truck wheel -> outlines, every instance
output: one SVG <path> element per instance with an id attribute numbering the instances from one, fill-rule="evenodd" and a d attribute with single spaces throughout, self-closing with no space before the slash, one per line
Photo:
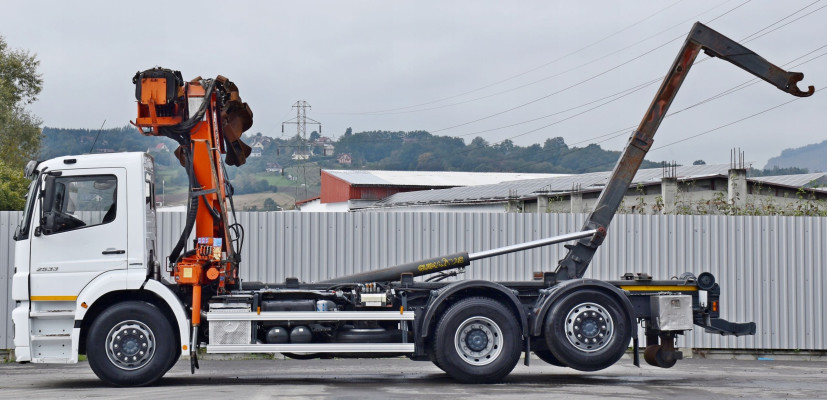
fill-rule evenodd
<path id="1" fill-rule="evenodd" d="M 561 298 L 551 308 L 545 320 L 545 339 L 549 349 L 557 360 L 574 369 L 582 371 L 597 371 L 611 366 L 621 358 L 628 347 L 631 337 L 631 328 L 628 323 L 628 319 L 620 304 L 611 296 L 601 291 L 592 289 L 584 289 L 575 291 Z"/>
<path id="2" fill-rule="evenodd" d="M 436 356 L 436 348 L 434 343 L 432 343 L 429 347 L 428 355 L 431 362 L 441 370 L 444 372 L 447 372 L 445 368 L 439 364 L 439 363 Z"/>
<path id="3" fill-rule="evenodd" d="M 498 382 L 512 371 L 520 356 L 522 336 L 517 319 L 503 304 L 488 298 L 476 297 L 459 301 L 448 309 L 440 319 L 435 332 L 435 343 L 433 349 L 436 365 L 458 380 L 465 383 L 491 383 Z"/>
<path id="4" fill-rule="evenodd" d="M 543 361 L 551 365 L 561 367 L 568 367 L 561 362 L 552 354 L 550 350 L 535 350 L 534 352 L 537 357 Z"/>
<path id="5" fill-rule="evenodd" d="M 136 386 L 149 385 L 161 378 L 176 361 L 175 341 L 172 327 L 159 308 L 154 305 L 139 301 L 130 301 L 117 304 L 105 310 L 92 322 L 88 336 L 87 356 L 91 368 L 98 377 L 105 382 L 119 386 Z"/>

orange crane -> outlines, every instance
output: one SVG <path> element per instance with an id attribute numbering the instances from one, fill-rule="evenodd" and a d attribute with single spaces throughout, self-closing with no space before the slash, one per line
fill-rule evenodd
<path id="1" fill-rule="evenodd" d="M 243 240 L 243 228 L 238 224 L 229 224 L 228 210 L 233 213 L 232 186 L 226 176 L 222 154 L 226 154 L 226 164 L 237 166 L 243 165 L 252 149 L 241 140 L 241 134 L 252 126 L 253 114 L 247 103 L 242 102 L 236 84 L 221 75 L 214 79 L 197 78 L 185 83 L 180 72 L 159 67 L 136 73 L 133 79 L 136 88 L 137 118 L 133 124 L 145 135 L 170 137 L 180 144 L 174 154 L 186 169 L 189 180 L 189 204 L 185 228 L 169 259 L 175 281 L 180 285 L 191 287 L 191 320 L 194 331 L 193 338 L 195 343 L 201 316 L 202 287 L 207 286 L 217 294 L 223 294 L 239 287 L 238 270 L 240 259 L 237 251 Z M 194 224 L 197 239 L 193 251 L 181 254 Z"/>

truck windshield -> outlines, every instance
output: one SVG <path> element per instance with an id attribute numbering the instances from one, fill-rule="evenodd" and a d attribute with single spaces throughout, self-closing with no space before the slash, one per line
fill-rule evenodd
<path id="1" fill-rule="evenodd" d="M 40 181 L 40 175 L 38 174 L 32 180 L 26 196 L 26 202 L 23 215 L 14 235 L 13 239 L 17 241 L 27 239 L 28 237 L 31 224 L 31 218 L 37 193 L 37 188 Z"/>

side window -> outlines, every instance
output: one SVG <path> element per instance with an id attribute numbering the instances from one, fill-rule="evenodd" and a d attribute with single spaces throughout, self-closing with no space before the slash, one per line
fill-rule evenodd
<path id="1" fill-rule="evenodd" d="M 54 201 L 52 209 L 54 213 L 54 229 L 49 233 L 57 233 L 85 227 L 89 227 L 108 223 L 113 221 L 117 214 L 117 178 L 113 175 L 97 175 L 93 176 L 75 176 L 59 177 L 55 179 L 55 188 Z"/>

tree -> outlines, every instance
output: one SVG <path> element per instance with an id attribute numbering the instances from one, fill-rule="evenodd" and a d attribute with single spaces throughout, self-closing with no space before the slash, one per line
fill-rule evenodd
<path id="1" fill-rule="evenodd" d="M 264 200 L 263 206 L 263 210 L 268 211 L 278 211 L 278 206 L 276 202 L 271 198 L 268 198 Z"/>
<path id="2" fill-rule="evenodd" d="M 515 148 L 515 146 L 511 140 L 509 139 L 505 139 L 505 140 L 495 146 L 495 149 L 496 148 L 501 151 L 505 154 L 507 154 Z"/>
<path id="3" fill-rule="evenodd" d="M 22 168 L 12 168 L 6 165 L 0 159 L 0 210 L 18 210 L 22 209 L 25 203 L 25 195 L 28 185 L 28 181 L 23 176 Z"/>
<path id="4" fill-rule="evenodd" d="M 548 138 L 544 143 L 542 148 L 546 151 L 552 151 L 558 153 L 563 150 L 568 150 L 568 147 L 562 137 L 556 137 L 554 138 Z"/>
<path id="5" fill-rule="evenodd" d="M 316 131 L 312 131 L 309 138 L 310 141 L 313 142 L 319 139 L 322 136 Z"/>
<path id="6" fill-rule="evenodd" d="M 693 162 L 693 165 L 706 165 L 706 162 L 703 160 L 700 159 Z"/>
<path id="7" fill-rule="evenodd" d="M 345 132 L 344 135 L 345 136 L 351 136 L 352 134 L 352 128 L 350 127 L 348 127 Z"/>
<path id="8" fill-rule="evenodd" d="M 28 160 L 36 158 L 40 144 L 40 120 L 24 108 L 35 101 L 42 88 L 42 77 L 37 71 L 39 63 L 35 56 L 24 50 L 13 50 L 9 49 L 4 37 L 0 36 L 0 157 L 2 172 L 2 186 L 0 186 L 0 208 L 5 210 L 22 208 L 26 189 L 25 181 L 22 170 Z"/>
<path id="9" fill-rule="evenodd" d="M 483 148 L 488 147 L 489 143 L 484 139 L 482 137 L 476 136 L 472 141 L 470 145 L 473 148 Z"/>

